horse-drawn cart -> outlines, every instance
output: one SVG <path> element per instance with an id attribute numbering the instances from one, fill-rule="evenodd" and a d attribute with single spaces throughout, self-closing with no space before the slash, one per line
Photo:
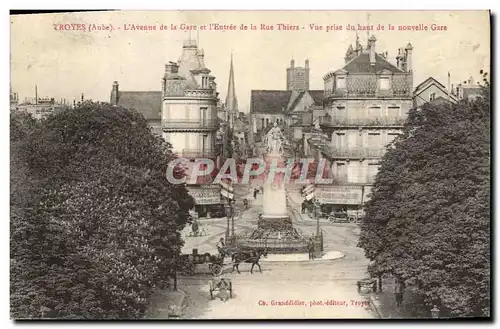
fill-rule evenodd
<path id="1" fill-rule="evenodd" d="M 215 297 L 215 292 L 218 292 L 220 297 L 220 293 L 223 292 L 229 293 L 229 298 L 232 298 L 232 283 L 230 279 L 222 278 L 218 278 L 220 279 L 215 279 L 210 281 L 210 296 L 212 301 Z"/>
<path id="2" fill-rule="evenodd" d="M 193 249 L 192 254 L 183 254 L 180 256 L 180 260 L 183 264 L 184 274 L 191 275 L 195 274 L 195 269 L 196 265 L 207 264 L 211 273 L 215 276 L 222 274 L 224 262 L 224 257 L 217 255 L 211 255 L 210 253 L 198 254 L 198 249 Z"/>

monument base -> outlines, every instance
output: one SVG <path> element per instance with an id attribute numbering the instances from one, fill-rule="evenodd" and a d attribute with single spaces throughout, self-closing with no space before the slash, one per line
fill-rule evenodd
<path id="1" fill-rule="evenodd" d="M 295 253 L 308 252 L 308 241 L 304 239 L 298 230 L 293 227 L 292 221 L 289 216 L 260 216 L 257 227 L 250 235 L 247 239 L 240 240 L 237 244 L 242 248 L 262 248 L 266 249 L 268 253 L 272 254 Z"/>

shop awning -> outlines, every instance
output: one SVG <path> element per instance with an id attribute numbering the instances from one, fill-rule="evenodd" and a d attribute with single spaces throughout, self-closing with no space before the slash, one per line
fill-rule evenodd
<path id="1" fill-rule="evenodd" d="M 221 204 L 221 190 L 219 186 L 211 186 L 209 187 L 188 187 L 189 194 L 193 197 L 196 205 L 206 205 Z"/>
<path id="2" fill-rule="evenodd" d="M 320 203 L 325 204 L 350 205 L 360 205 L 362 202 L 363 192 L 362 187 L 354 186 L 334 186 L 322 187 L 316 186 L 316 198 Z"/>

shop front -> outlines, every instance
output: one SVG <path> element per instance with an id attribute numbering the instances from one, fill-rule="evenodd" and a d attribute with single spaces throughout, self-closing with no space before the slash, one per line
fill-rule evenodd
<path id="1" fill-rule="evenodd" d="M 221 200 L 221 189 L 220 185 L 201 185 L 197 186 L 187 186 L 189 193 L 193 198 L 195 203 L 195 210 L 199 218 L 209 218 L 213 217 L 218 218 L 225 216 L 225 209 L 223 204 L 223 200 Z"/>
<path id="2" fill-rule="evenodd" d="M 321 185 L 316 185 L 316 191 L 315 195 L 317 201 L 320 205 L 320 209 L 323 214 L 328 214 L 339 211 L 348 211 L 348 212 L 361 210 L 363 204 L 364 190 L 364 186 L 349 186 Z"/>

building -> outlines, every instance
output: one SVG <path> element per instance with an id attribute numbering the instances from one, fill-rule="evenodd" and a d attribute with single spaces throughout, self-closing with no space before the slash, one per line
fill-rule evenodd
<path id="1" fill-rule="evenodd" d="M 413 105 L 412 45 L 410 43 L 404 48 L 399 49 L 395 64 L 388 62 L 387 53 L 376 53 L 376 36 L 370 36 L 366 48 L 362 47 L 357 38 L 355 47 L 349 46 L 345 58 L 345 65 L 340 69 L 327 73 L 324 77 L 324 110 L 326 114 L 320 121 L 320 128 L 326 136 L 315 134 L 315 138 L 309 138 L 309 145 L 316 150 L 317 158 L 326 158 L 330 171 L 330 176 L 333 180 L 333 184 L 315 186 L 318 201 L 332 209 L 337 208 L 358 209 L 369 197 L 373 181 L 379 166 L 379 162 L 385 151 L 385 147 L 400 133 L 407 114 Z"/>
<path id="2" fill-rule="evenodd" d="M 295 67 L 295 61 L 292 59 L 289 66 L 291 67 L 287 68 L 286 89 L 288 91 L 305 91 L 309 90 L 309 60 L 305 59 L 305 67 Z"/>
<path id="3" fill-rule="evenodd" d="M 19 98 L 18 94 L 12 91 L 12 87 L 10 85 L 10 108 L 11 110 L 15 110 L 16 109 L 19 102 Z"/>
<path id="4" fill-rule="evenodd" d="M 158 135 L 162 135 L 161 123 L 162 93 L 161 91 L 120 91 L 118 80 L 113 82 L 110 100 L 111 104 L 130 109 L 134 109 L 143 115 L 150 125 L 153 131 Z"/>
<path id="5" fill-rule="evenodd" d="M 452 85 L 452 94 L 459 100 L 472 100 L 478 97 L 482 97 L 482 89 L 479 84 L 475 83 L 474 79 L 471 75 L 468 80 L 462 82 L 455 86 Z"/>
<path id="6" fill-rule="evenodd" d="M 285 126 L 289 126 L 297 122 L 305 112 L 323 110 L 323 90 L 309 90 L 309 61 L 306 59 L 306 68 L 294 67 L 294 60 L 291 60 L 291 68 L 287 68 L 287 90 L 251 90 L 250 112 L 252 128 L 252 134 L 259 135 L 276 122 Z"/>
<path id="7" fill-rule="evenodd" d="M 120 91 L 118 82 L 114 81 L 111 96 L 111 103 L 117 105 L 139 111 L 148 120 L 154 131 L 162 135 L 165 140 L 171 144 L 174 153 L 193 162 L 197 158 L 206 158 L 211 159 L 218 164 L 216 148 L 217 132 L 219 128 L 217 116 L 218 94 L 216 88 L 215 77 L 211 74 L 211 70 L 206 67 L 204 61 L 204 51 L 198 47 L 197 40 L 184 40 L 180 59 L 176 62 L 169 61 L 165 67 L 160 91 Z M 196 210 L 202 217 L 221 210 L 222 206 L 221 202 L 220 186 L 211 184 L 209 180 L 204 182 L 200 181 L 187 187 L 196 204 Z"/>
<path id="8" fill-rule="evenodd" d="M 444 102 L 448 101 L 454 103 L 458 101 L 455 95 L 452 94 L 445 86 L 435 79 L 430 76 L 416 87 L 413 93 L 413 107 L 417 108 L 428 102 Z"/>

